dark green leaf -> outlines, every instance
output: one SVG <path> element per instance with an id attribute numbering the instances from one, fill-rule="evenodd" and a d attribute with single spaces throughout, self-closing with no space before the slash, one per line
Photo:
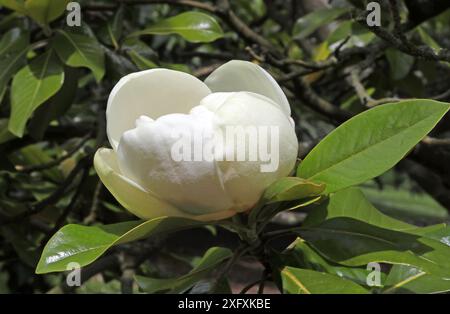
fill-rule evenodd
<path id="1" fill-rule="evenodd" d="M 232 256 L 232 252 L 228 248 L 215 247 L 211 247 L 204 255 L 197 265 L 187 274 L 180 277 L 167 279 L 149 278 L 148 277 L 136 276 L 136 280 L 140 288 L 147 293 L 165 292 L 176 293 L 181 293 L 187 290 L 200 280 L 204 278 L 217 268 L 224 260 L 228 259 Z"/>
<path id="2" fill-rule="evenodd" d="M 433 239 L 411 233 L 401 232 L 377 227 L 351 218 L 340 217 L 327 220 L 317 226 L 302 228 L 297 232 L 326 258 L 340 264 L 348 266 L 359 266 L 366 265 L 371 262 L 379 262 L 410 265 L 417 267 L 428 273 L 445 276 L 450 276 L 450 267 L 446 261 L 450 259 L 450 247 Z"/>
<path id="3" fill-rule="evenodd" d="M 387 49 L 386 52 L 386 56 L 389 63 L 390 71 L 390 77 L 394 80 L 398 80 L 402 79 L 408 75 L 412 68 L 414 64 L 415 58 L 395 49 Z"/>
<path id="4" fill-rule="evenodd" d="M 25 64 L 26 58 L 26 54 L 28 51 L 29 37 L 28 33 L 19 28 L 13 28 L 2 36 L 0 43 L 0 103 L 5 92 L 7 84 L 12 76 Z"/>
<path id="5" fill-rule="evenodd" d="M 168 18 L 148 27 L 141 31 L 136 32 L 130 35 L 132 36 L 149 35 L 155 35 L 178 34 L 188 41 L 193 42 L 211 42 L 219 38 L 223 37 L 223 32 L 217 21 L 212 17 L 206 14 L 198 12 L 186 12 L 176 16 Z"/>
<path id="6" fill-rule="evenodd" d="M 333 21 L 342 15 L 350 10 L 350 8 L 328 8 L 317 10 L 302 17 L 297 20 L 294 26 L 293 31 L 293 36 L 298 39 L 302 39 L 310 35 L 316 31 L 320 27 Z"/>

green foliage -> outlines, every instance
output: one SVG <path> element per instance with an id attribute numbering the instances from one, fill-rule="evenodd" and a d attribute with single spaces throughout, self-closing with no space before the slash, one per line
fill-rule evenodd
<path id="1" fill-rule="evenodd" d="M 166 1 L 156 4 L 99 1 L 98 6 L 82 0 L 82 27 L 66 26 L 66 0 L 0 0 L 0 217 L 0 293 L 16 292 L 57 293 L 118 293 L 124 290 L 124 278 L 134 281 L 129 293 L 231 293 L 248 276 L 237 268 L 229 271 L 242 256 L 248 257 L 250 267 L 265 267 L 258 290 L 289 293 L 445 293 L 450 291 L 449 174 L 449 64 L 450 12 L 430 12 L 439 8 L 424 0 L 427 10 L 414 11 L 410 1 L 403 1 L 408 12 L 400 6 L 405 38 L 399 38 L 390 14 L 383 14 L 382 28 L 372 29 L 360 22 L 364 7 L 357 1 L 340 1 L 339 5 L 320 6 L 317 1 L 292 2 L 280 1 L 229 1 L 230 7 L 217 7 L 215 1 L 187 1 L 181 6 Z M 214 69 L 232 59 L 245 59 L 261 65 L 279 82 L 290 103 L 300 149 L 296 174 L 279 180 L 270 185 L 252 209 L 226 220 L 203 222 L 171 217 L 161 217 L 146 221 L 136 220 L 118 203 L 101 183 L 92 167 L 92 157 L 97 148 L 109 145 L 105 131 L 105 109 L 109 93 L 120 78 L 129 73 L 161 67 L 188 72 L 203 80 Z M 96 274 L 75 290 L 67 289 L 63 273 L 71 261 Z M 368 280 L 374 271 L 367 265 L 379 263 L 379 284 L 372 286 Z M 130 265 L 135 276 L 127 276 Z M 289 246 L 284 239 L 295 239 Z"/>

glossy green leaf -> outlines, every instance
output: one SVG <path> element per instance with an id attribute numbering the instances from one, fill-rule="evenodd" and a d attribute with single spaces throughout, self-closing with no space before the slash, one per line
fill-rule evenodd
<path id="1" fill-rule="evenodd" d="M 368 270 L 364 267 L 346 267 L 327 260 L 317 252 L 302 238 L 297 238 L 288 248 L 286 251 L 281 254 L 281 258 L 285 266 L 297 267 L 298 268 L 309 269 L 334 275 L 350 280 L 354 281 L 362 285 L 366 285 L 366 279 L 371 270 Z M 383 279 L 385 274 L 381 273 Z"/>
<path id="2" fill-rule="evenodd" d="M 68 263 L 75 262 L 83 266 L 90 264 L 98 258 L 112 246 L 129 242 L 150 236 L 154 236 L 201 226 L 201 222 L 181 218 L 167 217 L 160 217 L 146 221 L 136 221 L 126 222 L 108 225 L 90 226 L 86 226 L 71 224 L 67 225 L 62 228 L 49 240 L 44 249 L 35 272 L 39 274 L 51 272 L 65 271 Z"/>
<path id="3" fill-rule="evenodd" d="M 315 32 L 318 28 L 331 22 L 338 18 L 345 13 L 349 12 L 350 8 L 327 8 L 314 11 L 298 19 L 295 24 L 293 30 L 293 36 L 298 39 L 302 39 L 310 35 Z"/>
<path id="4" fill-rule="evenodd" d="M 312 226 L 317 225 L 328 219 L 340 217 L 344 217 L 356 219 L 381 228 L 385 228 L 399 231 L 414 228 L 415 226 L 390 217 L 380 212 L 368 201 L 363 193 L 360 189 L 353 187 L 336 192 L 330 195 L 328 199 L 318 206 L 312 209 L 304 222 L 304 226 Z"/>
<path id="5" fill-rule="evenodd" d="M 429 100 L 407 100 L 396 103 L 382 105 L 366 111 L 354 117 L 341 125 L 322 140 L 305 158 L 297 170 L 297 176 L 317 182 L 322 182 L 326 184 L 325 193 L 331 193 L 361 183 L 379 175 L 391 168 L 407 154 L 422 138 L 428 134 L 450 108 L 450 104 Z"/>
<path id="6" fill-rule="evenodd" d="M 367 294 L 368 292 L 365 288 L 353 282 L 334 275 L 310 270 L 291 267 L 286 267 L 282 270 L 281 274 L 283 285 L 283 292 L 291 294 Z"/>
<path id="7" fill-rule="evenodd" d="M 54 52 L 51 50 L 33 59 L 31 63 L 23 68 L 14 76 L 11 88 L 11 114 L 9 124 L 9 130 L 14 134 L 19 137 L 23 136 L 26 123 L 35 109 L 56 93 L 60 89 L 63 84 L 64 78 L 64 74 L 63 69 L 59 61 Z"/>
<path id="8" fill-rule="evenodd" d="M 100 81 L 104 75 L 105 71 L 105 62 L 104 51 L 102 47 L 94 37 L 85 34 L 75 33 L 64 30 L 59 30 L 53 42 L 56 51 L 59 57 L 64 61 L 66 65 L 74 67 L 85 67 L 90 69 L 93 73 L 97 81 Z"/>
<path id="9" fill-rule="evenodd" d="M 219 266 L 224 261 L 232 256 L 232 252 L 228 248 L 215 247 L 211 247 L 204 255 L 195 267 L 188 273 L 180 277 L 167 279 L 151 278 L 140 276 L 134 276 L 139 286 L 144 292 L 151 293 L 161 292 L 176 293 L 182 293 L 191 288 L 193 285 L 207 276 Z"/>
<path id="10" fill-rule="evenodd" d="M 5 92 L 7 84 L 13 75 L 25 64 L 26 58 L 26 54 L 29 49 L 29 36 L 27 32 L 19 28 L 13 28 L 3 35 L 0 41 L 0 103 Z"/>
<path id="11" fill-rule="evenodd" d="M 440 242 L 430 238 L 411 233 L 395 231 L 378 227 L 350 218 L 339 217 L 327 220 L 317 226 L 301 228 L 298 233 L 326 258 L 340 264 L 348 266 L 359 266 L 366 265 L 370 262 L 380 262 L 396 264 L 403 264 L 417 267 L 428 273 L 443 276 L 450 276 L 450 266 L 446 261 L 450 260 L 450 247 Z"/>
<path id="12" fill-rule="evenodd" d="M 45 25 L 61 16 L 65 12 L 67 4 L 71 1 L 69 0 L 25 0 L 25 7 L 27 15 L 28 15 L 40 24 Z"/>
<path id="13" fill-rule="evenodd" d="M 212 16 L 198 12 L 186 12 L 166 19 L 148 27 L 141 31 L 136 32 L 130 35 L 132 36 L 149 35 L 155 35 L 178 34 L 188 41 L 193 42 L 211 42 L 219 38 L 223 37 L 223 32 L 219 24 Z"/>
<path id="14" fill-rule="evenodd" d="M 450 291 L 450 278 L 445 278 L 433 275 L 430 275 L 416 268 L 404 265 L 394 265 L 390 271 L 385 281 L 383 293 L 397 293 L 395 294 L 404 293 L 409 294 L 414 293 L 421 294 L 442 293 Z"/>

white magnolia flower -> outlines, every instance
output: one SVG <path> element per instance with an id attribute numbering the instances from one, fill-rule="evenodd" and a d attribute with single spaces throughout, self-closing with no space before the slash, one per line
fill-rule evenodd
<path id="1" fill-rule="evenodd" d="M 161 216 L 177 216 L 206 221 L 223 219 L 252 208 L 258 201 L 265 189 L 276 180 L 289 174 L 293 168 L 297 157 L 298 144 L 287 98 L 277 83 L 264 69 L 253 63 L 233 60 L 216 69 L 204 82 L 186 73 L 165 69 L 153 69 L 130 74 L 122 78 L 113 89 L 109 97 L 106 112 L 108 136 L 112 149 L 100 148 L 94 158 L 95 169 L 104 184 L 122 206 L 141 218 L 148 219 Z M 261 172 L 262 161 L 223 161 L 219 159 L 196 161 L 175 161 L 170 152 L 176 141 L 173 135 L 173 130 L 180 127 L 194 132 L 198 131 L 208 134 L 214 134 L 230 125 L 249 126 L 276 126 L 279 132 L 279 164 L 275 172 Z M 215 145 L 214 139 L 203 145 Z"/>

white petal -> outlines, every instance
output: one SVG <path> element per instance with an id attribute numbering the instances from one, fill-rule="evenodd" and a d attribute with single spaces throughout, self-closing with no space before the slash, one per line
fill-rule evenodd
<path id="1" fill-rule="evenodd" d="M 273 172 L 261 172 L 261 165 L 270 163 L 259 160 L 255 161 L 218 161 L 217 163 L 222 173 L 225 187 L 239 211 L 251 208 L 259 199 L 266 188 L 279 178 L 289 175 L 295 164 L 298 151 L 298 141 L 293 127 L 291 123 L 291 118 L 286 116 L 270 99 L 261 95 L 247 92 L 240 92 L 236 93 L 223 93 L 223 102 L 218 101 L 217 96 L 210 94 L 200 104 L 213 111 L 218 117 L 224 133 L 227 126 L 260 126 L 263 133 L 265 127 L 276 127 L 279 133 L 279 141 L 278 168 Z M 276 151 L 271 151 L 274 163 Z M 266 134 L 269 134 L 268 128 Z"/>
<path id="2" fill-rule="evenodd" d="M 122 78 L 115 86 L 111 92 L 108 101 L 106 113 L 107 125 L 107 133 L 111 146 L 116 150 L 121 136 L 126 131 L 135 127 L 135 122 L 138 117 L 144 115 L 154 119 L 166 114 L 173 113 L 188 113 L 190 109 L 199 104 L 200 100 L 211 92 L 205 84 L 193 76 L 186 73 L 165 69 L 153 69 L 130 74 Z"/>
<path id="3" fill-rule="evenodd" d="M 150 219 L 165 216 L 183 217 L 203 221 L 211 221 L 224 219 L 232 216 L 237 213 L 232 209 L 201 215 L 191 215 L 179 210 L 166 202 L 162 201 L 152 194 L 146 191 L 136 183 L 125 177 L 119 171 L 116 158 L 116 154 L 112 149 L 101 148 L 96 153 L 94 159 L 94 166 L 100 178 L 109 191 L 114 195 L 120 204 L 132 213 L 143 219 Z"/>
<path id="4" fill-rule="evenodd" d="M 121 174 L 117 164 L 116 154 L 112 149 L 101 148 L 96 153 L 94 159 L 94 165 L 97 173 L 103 183 L 120 204 L 132 213 L 141 218 L 148 219 L 164 216 L 183 216 L 183 213 L 170 204 L 159 199 L 146 191 L 136 183 Z"/>
<path id="5" fill-rule="evenodd" d="M 121 172 L 144 188 L 151 191 L 160 197 L 187 213 L 196 215 L 229 210 L 233 208 L 233 204 L 224 189 L 222 181 L 214 160 L 207 161 L 203 159 L 200 151 L 199 161 L 178 158 L 174 159 L 172 149 L 178 141 L 180 134 L 199 134 L 212 141 L 215 127 L 214 114 L 202 107 L 195 107 L 190 114 L 172 114 L 166 115 L 154 121 L 142 122 L 138 123 L 137 127 L 124 133 L 120 141 L 118 149 L 118 161 Z M 189 147 L 192 143 L 188 137 Z M 190 159 L 193 154 L 188 154 Z"/>
<path id="6" fill-rule="evenodd" d="M 251 62 L 238 60 L 232 60 L 222 65 L 209 75 L 205 81 L 206 85 L 210 88 L 212 92 L 232 92 L 247 91 L 263 95 L 273 100 L 287 116 L 290 116 L 291 112 L 288 100 L 281 88 L 271 75 L 261 67 Z"/>

